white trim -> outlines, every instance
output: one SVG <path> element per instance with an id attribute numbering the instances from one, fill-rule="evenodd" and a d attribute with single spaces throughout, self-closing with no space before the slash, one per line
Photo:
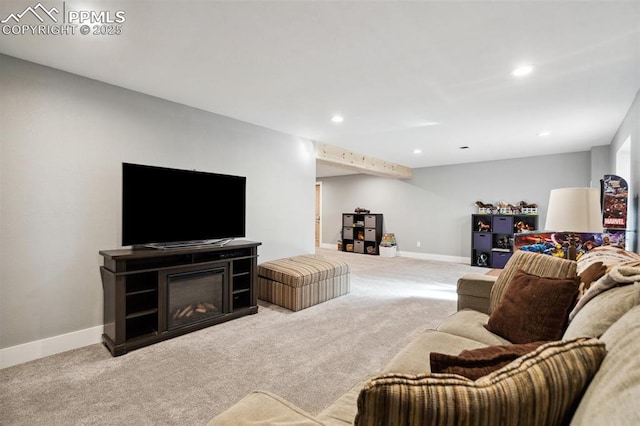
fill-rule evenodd
<path id="1" fill-rule="evenodd" d="M 319 247 L 322 247 L 322 221 L 323 223 L 322 216 L 322 209 L 323 189 L 323 185 L 322 181 L 316 181 L 314 188 L 314 205 L 315 203 L 315 189 L 319 187 L 319 197 L 318 204 L 317 208 L 319 213 L 319 230 L 318 228 L 319 236 Z M 315 210 L 314 212 L 314 223 L 315 221 Z M 315 234 L 314 236 L 314 244 L 315 242 Z M 315 225 L 314 227 L 314 234 L 315 232 Z"/>
<path id="2" fill-rule="evenodd" d="M 101 338 L 103 331 L 103 325 L 56 336 L 22 344 L 2 349 L 0 349 L 0 369 L 63 352 L 101 342 Z"/>
<path id="3" fill-rule="evenodd" d="M 440 261 L 454 263 L 461 263 L 470 264 L 470 258 L 466 257 L 451 256 L 445 255 L 434 254 L 413 252 L 405 251 L 398 251 L 397 254 L 400 257 L 405 257 L 419 259 Z"/>
<path id="4" fill-rule="evenodd" d="M 419 259 L 440 261 L 453 263 L 457 263 L 470 264 L 471 262 L 470 257 L 463 257 L 443 255 L 423 253 L 416 252 L 402 251 L 397 251 L 397 256 L 401 257 L 405 257 Z M 321 243 L 320 246 L 321 248 L 337 250 L 337 243 L 333 244 L 329 243 Z"/>

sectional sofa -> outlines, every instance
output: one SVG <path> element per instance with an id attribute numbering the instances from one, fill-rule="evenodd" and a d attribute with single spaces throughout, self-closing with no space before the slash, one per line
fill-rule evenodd
<path id="1" fill-rule="evenodd" d="M 426 330 L 401 350 L 376 377 L 366 378 L 317 415 L 313 415 L 269 392 L 255 391 L 210 421 L 209 425 L 267 424 L 272 425 L 436 425 L 561 424 L 584 425 L 640 425 L 640 355 L 640 255 L 609 247 L 590 252 L 577 262 L 526 252 L 516 252 L 498 277 L 475 274 L 464 276 L 458 282 L 458 311 L 446 319 L 435 329 Z"/>

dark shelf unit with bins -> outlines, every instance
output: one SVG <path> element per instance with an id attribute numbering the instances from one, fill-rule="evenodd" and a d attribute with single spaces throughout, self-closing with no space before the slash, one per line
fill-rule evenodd
<path id="1" fill-rule="evenodd" d="M 379 244 L 382 238 L 383 220 L 383 214 L 342 213 L 342 251 L 374 255 L 379 255 Z"/>
<path id="2" fill-rule="evenodd" d="M 519 229 L 518 225 L 521 221 L 528 229 L 533 230 L 537 229 L 538 221 L 538 215 L 527 215 L 473 214 L 471 218 L 472 230 L 471 265 L 499 269 L 503 268 L 513 253 L 513 247 L 514 235 Z"/>
<path id="3" fill-rule="evenodd" d="M 123 249 L 99 251 L 105 263 L 100 267 L 104 298 L 104 329 L 102 340 L 113 356 L 123 355 L 129 351 L 213 325 L 258 312 L 257 295 L 257 247 L 262 243 L 237 240 L 222 246 L 215 245 L 166 249 Z M 218 274 L 221 285 L 222 302 L 219 313 L 200 321 L 195 321 L 173 328 L 169 327 L 168 283 L 172 276 L 183 274 L 196 274 L 200 272 L 212 272 Z"/>

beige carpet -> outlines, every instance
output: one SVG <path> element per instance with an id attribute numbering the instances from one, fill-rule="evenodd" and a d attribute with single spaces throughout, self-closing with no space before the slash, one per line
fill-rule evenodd
<path id="1" fill-rule="evenodd" d="M 0 370 L 0 425 L 202 425 L 254 389 L 270 390 L 312 413 L 319 412 L 361 379 L 379 371 L 403 345 L 423 329 L 432 327 L 455 310 L 455 282 L 460 275 L 470 272 L 483 273 L 487 270 L 466 265 L 401 258 L 385 258 L 319 249 L 317 253 L 346 259 L 352 266 L 352 290 L 349 294 L 295 313 L 261 302 L 259 313 L 140 349 L 114 359 L 102 345 L 97 344 L 5 369 Z"/>

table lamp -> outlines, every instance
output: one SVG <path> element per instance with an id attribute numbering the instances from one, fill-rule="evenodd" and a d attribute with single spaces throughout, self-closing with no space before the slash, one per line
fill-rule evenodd
<path id="1" fill-rule="evenodd" d="M 600 201 L 600 189 L 588 188 L 562 188 L 551 190 L 548 207 L 545 226 L 546 231 L 565 232 L 569 234 L 568 259 L 575 260 L 576 256 L 575 233 L 603 233 L 602 220 L 602 215 Z"/>

